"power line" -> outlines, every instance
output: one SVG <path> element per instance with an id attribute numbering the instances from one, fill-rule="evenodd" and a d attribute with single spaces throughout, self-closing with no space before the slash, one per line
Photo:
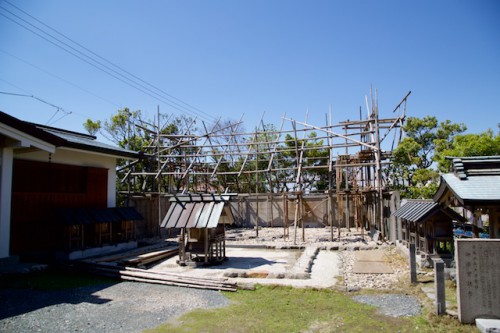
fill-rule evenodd
<path id="1" fill-rule="evenodd" d="M 137 76 L 116 64 L 105 58 L 96 53 L 73 39 L 53 28 L 30 14 L 6 0 L 3 1 L 7 3 L 47 28 L 61 36 L 93 55 L 104 61 L 114 67 L 134 78 L 138 80 L 146 85 L 175 100 L 190 108 L 208 116 L 211 117 L 211 115 L 174 96 L 155 86 Z"/>
<path id="2" fill-rule="evenodd" d="M 44 73 L 60 80 L 68 84 L 89 94 L 105 102 L 118 108 L 121 108 L 122 106 L 94 93 L 72 82 L 52 73 L 38 66 L 8 52 L 2 49 L 0 49 L 0 53 L 1 52 L 17 60 L 38 70 Z"/>
<path id="3" fill-rule="evenodd" d="M 3 1 L 45 27 L 56 33 L 80 48 L 91 54 L 89 55 L 61 40 L 45 30 L 29 22 L 11 11 L 0 5 L 0 8 L 15 18 L 10 17 L 1 12 L 0 14 L 8 19 L 41 38 L 101 71 L 145 94 L 162 102 L 179 111 L 184 112 L 204 118 L 213 122 L 215 118 L 207 113 L 169 94 L 157 87 L 149 83 L 94 52 L 31 15 L 8 1 Z M 42 33 L 42 35 L 19 21 L 22 21 Z M 113 68 L 98 60 L 101 59 L 115 68 Z"/>
<path id="4" fill-rule="evenodd" d="M 3 13 L 0 13 L 1 15 L 43 39 L 57 47 L 72 55 L 99 70 L 111 76 L 125 84 L 130 86 L 135 89 L 140 91 L 147 95 L 160 101 L 182 112 L 192 113 L 188 110 L 184 110 L 161 98 L 162 97 L 155 96 L 147 91 L 138 87 L 137 85 L 141 86 L 142 85 L 133 82 L 129 82 L 125 80 L 126 79 L 132 81 L 122 75 L 124 74 L 117 73 L 114 69 L 112 71 L 125 78 L 123 79 L 101 67 L 93 63 L 79 55 L 75 53 L 61 45 L 51 40 L 37 32 L 19 22 L 12 18 L 7 16 Z M 72 49 L 102 66 L 102 64 L 72 47 L 56 38 L 30 23 L 0 6 L 0 9 L 3 9 L 30 25 L 36 29 L 67 46 Z M 105 68 L 109 68 L 108 66 L 104 66 Z M 152 92 L 157 95 L 159 94 Z"/>
<path id="5" fill-rule="evenodd" d="M 67 111 L 61 107 L 40 98 L 34 95 L 30 94 L 23 94 L 15 93 L 0 91 L 0 94 L 15 96 L 20 97 L 25 97 L 32 98 L 48 105 L 55 108 L 56 110 L 55 112 L 49 119 L 46 123 L 46 125 L 51 125 L 72 113 L 71 111 Z M 61 112 L 65 114 L 53 121 L 54 117 L 60 112 Z M 3 81 L 14 86 L 14 85 L 2 79 L 1 80 Z M 18 87 L 15 87 L 24 91 L 26 91 L 25 90 Z"/>

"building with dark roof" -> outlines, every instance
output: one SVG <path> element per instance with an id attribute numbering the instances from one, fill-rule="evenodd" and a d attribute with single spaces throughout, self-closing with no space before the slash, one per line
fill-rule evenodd
<path id="1" fill-rule="evenodd" d="M 77 220 L 85 221 L 77 209 L 104 209 L 116 206 L 116 171 L 117 159 L 139 159 L 139 153 L 96 141 L 96 137 L 89 135 L 57 128 L 27 122 L 0 112 L 0 243 L 0 258 L 16 255 L 20 256 L 38 254 L 43 256 L 65 247 L 66 230 L 60 226 L 66 224 L 58 220 L 57 210 L 66 209 L 76 210 L 63 216 L 78 216 Z"/>
<path id="2" fill-rule="evenodd" d="M 408 200 L 392 214 L 399 218 L 401 222 L 402 237 L 401 241 L 407 245 L 414 244 L 418 253 L 419 253 L 427 259 L 438 256 L 443 258 L 452 257 L 454 244 L 453 233 L 453 221 L 463 222 L 464 218 L 452 209 L 443 207 L 432 200 Z"/>
<path id="3" fill-rule="evenodd" d="M 449 157 L 452 161 L 452 168 L 451 172 L 441 176 L 439 188 L 434 196 L 434 201 L 445 207 L 461 207 L 466 209 L 472 213 L 473 233 L 478 238 L 479 231 L 478 227 L 482 227 L 481 223 L 481 215 L 489 215 L 489 232 L 490 238 L 500 238 L 500 156 L 483 156 L 481 157 Z"/>

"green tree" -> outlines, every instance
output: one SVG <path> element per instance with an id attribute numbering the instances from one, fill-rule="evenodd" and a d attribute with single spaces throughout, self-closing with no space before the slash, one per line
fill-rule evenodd
<path id="1" fill-rule="evenodd" d="M 416 198 L 427 198 L 431 197 L 437 185 L 439 174 L 432 166 L 436 159 L 434 155 L 437 145 L 441 147 L 450 147 L 455 136 L 465 131 L 467 127 L 463 124 L 455 124 L 448 120 L 440 123 L 435 116 L 428 116 L 421 118 L 409 117 L 403 128 L 406 134 L 406 136 L 394 151 L 393 158 L 393 164 L 390 170 L 393 180 L 394 187 L 400 189 L 403 197 Z"/>
<path id="2" fill-rule="evenodd" d="M 133 177 L 133 181 L 122 181 L 129 171 L 142 172 L 158 172 L 158 166 L 156 138 L 155 134 L 158 133 L 158 126 L 160 129 L 159 133 L 166 136 L 170 135 L 185 134 L 189 131 L 194 131 L 198 130 L 192 125 L 195 123 L 193 119 L 183 116 L 173 117 L 163 114 L 159 115 L 160 119 L 152 120 L 144 120 L 140 110 L 132 111 L 128 108 L 124 108 L 119 110 L 108 119 L 104 120 L 104 124 L 101 129 L 101 121 L 93 121 L 89 119 L 84 125 L 88 132 L 100 130 L 101 134 L 119 147 L 135 151 L 141 152 L 141 160 L 132 164 L 128 167 L 130 163 L 124 160 L 118 160 L 117 165 L 117 191 L 122 192 L 129 191 L 133 192 L 140 191 L 157 191 L 159 186 L 166 186 L 168 179 L 162 179 L 162 183 L 158 184 L 154 177 L 150 176 L 137 175 Z M 161 139 L 161 145 L 174 146 L 179 142 L 171 141 Z M 171 155 L 175 155 L 176 152 L 180 154 L 180 146 L 167 151 Z M 176 187 L 179 188 L 182 180 L 176 179 Z"/>
<path id="3" fill-rule="evenodd" d="M 454 137 L 451 143 L 438 140 L 435 155 L 435 159 L 438 163 L 438 167 L 441 172 L 449 172 L 451 161 L 445 157 L 483 156 L 500 155 L 500 132 L 495 136 L 492 130 L 486 130 L 488 131 L 477 134 L 470 134 L 458 135 Z"/>
<path id="4" fill-rule="evenodd" d="M 287 177 L 287 183 L 295 183 L 296 172 L 291 169 L 294 166 L 298 166 L 301 152 L 302 150 L 302 169 L 301 173 L 303 186 L 303 190 L 317 190 L 324 191 L 328 186 L 328 168 L 326 167 L 329 160 L 329 153 L 328 149 L 322 148 L 324 144 L 322 139 L 318 138 L 316 132 L 312 132 L 304 139 L 299 139 L 295 140 L 290 134 L 287 134 L 285 140 L 285 149 L 281 159 L 281 168 L 290 168 Z"/>
<path id="5" fill-rule="evenodd" d="M 90 135 L 95 136 L 95 135 L 101 128 L 101 120 L 93 121 L 91 119 L 87 119 L 85 123 L 83 125 L 85 129 Z"/>

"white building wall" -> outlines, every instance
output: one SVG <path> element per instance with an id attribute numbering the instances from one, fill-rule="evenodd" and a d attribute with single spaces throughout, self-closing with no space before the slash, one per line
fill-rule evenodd
<path id="1" fill-rule="evenodd" d="M 10 239 L 11 196 L 12 180 L 13 150 L 11 147 L 0 147 L 0 258 L 4 258 L 9 257 Z"/>

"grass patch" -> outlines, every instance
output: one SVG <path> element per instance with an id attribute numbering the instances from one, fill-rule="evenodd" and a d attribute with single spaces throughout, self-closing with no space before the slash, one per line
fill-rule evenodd
<path id="1" fill-rule="evenodd" d="M 68 289 L 103 284 L 112 284 L 118 282 L 115 280 L 97 276 L 86 273 L 63 270 L 51 269 L 47 271 L 25 274 L 21 274 L 2 276 L 0 278 L 0 288 L 5 289 L 9 288 L 18 289 L 23 289 L 46 290 L 46 291 Z"/>
<path id="2" fill-rule="evenodd" d="M 422 315 L 417 317 L 405 318 L 395 318 L 382 315 L 378 313 L 376 308 L 368 305 L 356 302 L 349 295 L 333 290 L 325 290 L 303 289 L 284 287 L 259 286 L 255 291 L 239 291 L 235 293 L 224 293 L 231 300 L 233 304 L 225 308 L 206 310 L 195 310 L 168 323 L 146 332 L 152 333 L 167 332 L 339 332 L 370 332 L 375 331 L 398 332 L 476 332 L 475 327 L 460 324 L 456 319 L 449 317 L 445 318 Z"/>

